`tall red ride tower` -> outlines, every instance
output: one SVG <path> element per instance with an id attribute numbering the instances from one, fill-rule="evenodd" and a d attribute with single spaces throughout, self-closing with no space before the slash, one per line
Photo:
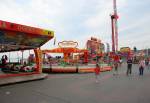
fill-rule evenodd
<path id="1" fill-rule="evenodd" d="M 116 0 L 113 0 L 113 6 L 114 12 L 111 16 L 111 20 L 112 32 L 112 52 L 116 53 L 114 52 L 118 51 L 118 28 L 117 21 L 118 17 L 117 12 Z"/>

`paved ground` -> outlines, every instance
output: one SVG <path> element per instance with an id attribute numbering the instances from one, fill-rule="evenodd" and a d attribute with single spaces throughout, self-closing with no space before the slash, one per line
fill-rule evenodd
<path id="1" fill-rule="evenodd" d="M 29 82 L 12 85 L 4 86 L 0 87 L 0 103 L 150 103 L 150 70 L 145 69 L 144 73 L 145 72 L 144 76 L 139 76 L 138 73 L 138 67 L 135 65 L 133 68 L 133 73 L 132 75 L 127 77 L 125 74 L 126 68 L 126 66 L 123 66 L 119 71 L 119 75 L 117 75 L 113 76 L 113 72 L 105 72 L 101 73 L 99 83 L 95 83 L 95 77 L 93 73 L 83 74 L 49 74 L 48 78 L 44 80 Z"/>
<path id="2" fill-rule="evenodd" d="M 17 76 L 11 76 L 15 74 L 11 74 L 0 75 L 0 86 L 10 84 L 15 84 L 19 82 L 31 81 L 36 80 L 43 79 L 47 77 L 48 75 L 49 74 L 39 73 L 41 74 L 35 73 L 26 73 L 22 74 L 24 73 L 18 74 L 18 73 L 15 75 L 19 75 Z"/>

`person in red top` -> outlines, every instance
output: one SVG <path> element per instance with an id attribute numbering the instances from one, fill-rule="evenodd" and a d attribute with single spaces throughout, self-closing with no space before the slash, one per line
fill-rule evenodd
<path id="1" fill-rule="evenodd" d="M 96 83 L 98 83 L 98 78 L 99 80 L 98 76 L 100 73 L 100 68 L 98 63 L 96 64 L 95 73 Z"/>
<path id="2" fill-rule="evenodd" d="M 113 59 L 114 67 L 115 71 L 113 75 L 118 75 L 118 65 L 120 61 L 119 62 L 120 58 L 117 54 L 113 56 L 115 57 Z"/>

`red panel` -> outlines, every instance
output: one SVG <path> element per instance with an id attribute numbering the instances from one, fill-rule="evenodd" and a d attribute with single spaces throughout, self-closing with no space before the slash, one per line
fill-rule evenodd
<path id="1" fill-rule="evenodd" d="M 1 48 L 0 52 L 5 52 L 12 51 L 23 50 L 39 48 L 41 46 L 51 39 L 53 38 L 54 34 L 54 32 L 52 31 L 42 29 L 28 26 L 18 24 L 2 21 L 0 19 L 0 46 L 1 44 L 3 48 Z"/>
<path id="2" fill-rule="evenodd" d="M 27 26 L 19 24 L 13 23 L 8 22 L 0 20 L 0 29 L 5 30 L 9 30 L 19 32 L 31 33 L 31 34 L 35 35 L 40 34 L 38 35 L 43 35 L 44 34 L 43 30 L 44 32 L 44 29 L 42 29 L 34 27 Z M 52 33 L 50 32 L 49 32 L 50 34 Z"/>

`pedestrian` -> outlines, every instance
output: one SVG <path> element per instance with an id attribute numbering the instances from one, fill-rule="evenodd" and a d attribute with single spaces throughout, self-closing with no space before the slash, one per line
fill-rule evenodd
<path id="1" fill-rule="evenodd" d="M 150 69 L 150 58 L 148 58 L 149 63 L 148 64 L 148 69 Z"/>
<path id="2" fill-rule="evenodd" d="M 139 60 L 139 75 L 142 76 L 144 71 L 145 65 L 145 63 L 144 58 L 141 58 L 140 62 Z"/>
<path id="3" fill-rule="evenodd" d="M 113 75 L 118 75 L 118 68 L 120 60 L 120 59 L 119 55 L 115 54 L 113 60 L 113 64 L 114 70 L 115 70 Z"/>
<path id="4" fill-rule="evenodd" d="M 121 67 L 123 62 L 122 58 L 120 58 L 119 63 L 120 65 L 119 66 Z"/>
<path id="5" fill-rule="evenodd" d="M 147 68 L 148 70 L 149 68 L 149 58 L 146 58 L 145 61 L 145 65 Z"/>
<path id="6" fill-rule="evenodd" d="M 96 63 L 95 74 L 96 83 L 98 83 L 98 79 L 100 79 L 98 77 L 100 73 L 100 68 L 98 63 Z"/>
<path id="7" fill-rule="evenodd" d="M 129 73 L 131 76 L 132 70 L 132 64 L 133 62 L 131 58 L 128 58 L 127 63 L 127 70 L 126 74 L 128 77 Z"/>
<path id="8" fill-rule="evenodd" d="M 114 64 L 114 69 L 115 71 L 113 75 L 118 75 L 118 61 L 115 61 Z"/>

